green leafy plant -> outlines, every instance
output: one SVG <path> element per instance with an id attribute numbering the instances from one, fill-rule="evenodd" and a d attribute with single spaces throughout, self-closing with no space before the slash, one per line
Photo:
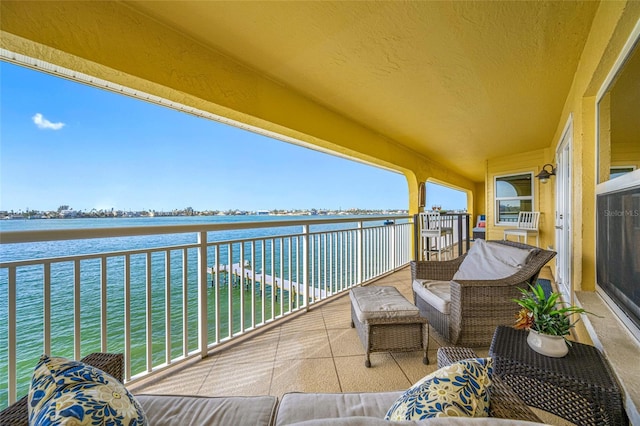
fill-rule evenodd
<path id="1" fill-rule="evenodd" d="M 543 334 L 558 336 L 564 337 L 569 334 L 570 330 L 580 320 L 579 316 L 575 321 L 571 322 L 571 314 L 591 313 L 583 309 L 576 306 L 572 306 L 565 302 L 559 301 L 560 294 L 555 292 L 546 295 L 542 286 L 539 284 L 532 286 L 528 289 L 519 289 L 523 296 L 519 299 L 513 299 L 522 308 L 517 317 L 515 328 L 526 329 L 531 329 Z"/>

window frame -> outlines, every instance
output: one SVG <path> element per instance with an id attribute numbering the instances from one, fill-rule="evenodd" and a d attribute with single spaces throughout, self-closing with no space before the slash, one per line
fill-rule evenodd
<path id="1" fill-rule="evenodd" d="M 522 172 L 499 175 L 495 175 L 493 180 L 494 200 L 495 213 L 494 216 L 494 225 L 499 226 L 513 226 L 517 224 L 517 222 L 507 221 L 500 221 L 500 201 L 524 201 L 531 200 L 531 211 L 535 211 L 535 193 L 534 174 L 533 170 L 528 172 Z M 528 176 L 530 177 L 531 187 L 531 196 L 520 196 L 498 197 L 498 193 L 497 184 L 500 179 L 517 176 Z"/>

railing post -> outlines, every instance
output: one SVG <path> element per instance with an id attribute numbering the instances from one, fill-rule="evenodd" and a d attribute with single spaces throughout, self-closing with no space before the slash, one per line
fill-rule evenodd
<path id="1" fill-rule="evenodd" d="M 8 334 L 7 349 L 8 361 L 7 365 L 8 393 L 8 404 L 13 404 L 17 399 L 17 292 L 16 267 L 9 267 L 8 278 L 7 302 L 8 306 Z"/>
<path id="2" fill-rule="evenodd" d="M 307 312 L 309 308 L 309 288 L 310 284 L 309 279 L 309 225 L 303 225 L 302 228 L 302 275 L 303 287 L 304 307 Z"/>
<path id="3" fill-rule="evenodd" d="M 123 377 L 126 382 L 130 381 L 131 377 L 131 296 L 131 255 L 127 253 L 124 257 L 124 284 L 123 288 L 124 308 L 124 372 Z"/>
<path id="4" fill-rule="evenodd" d="M 390 226 L 391 230 L 390 231 L 390 249 L 391 265 L 391 269 L 393 272 L 396 268 L 397 263 L 396 242 L 396 227 L 397 225 L 395 223 Z"/>
<path id="5" fill-rule="evenodd" d="M 77 361 L 81 359 L 81 283 L 80 260 L 74 260 L 74 289 L 73 293 L 74 325 L 74 357 Z"/>
<path id="6" fill-rule="evenodd" d="M 208 293 L 207 266 L 208 265 L 207 250 L 207 235 L 206 230 L 198 233 L 198 292 L 198 320 L 199 350 L 201 358 L 207 357 L 208 341 L 208 319 L 207 315 Z"/>
<path id="7" fill-rule="evenodd" d="M 416 261 L 420 260 L 420 248 L 419 246 L 421 243 L 419 226 L 421 225 L 419 222 L 419 215 L 414 213 L 413 218 L 413 260 Z"/>
<path id="8" fill-rule="evenodd" d="M 363 254 L 364 256 L 363 249 L 363 222 L 358 220 L 357 239 L 356 247 L 357 259 L 357 284 L 361 284 L 363 281 Z"/>

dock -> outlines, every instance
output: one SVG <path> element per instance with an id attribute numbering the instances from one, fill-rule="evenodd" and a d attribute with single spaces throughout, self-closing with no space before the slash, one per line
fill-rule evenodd
<path id="1" fill-rule="evenodd" d="M 262 284 L 263 280 L 265 285 L 266 286 L 278 289 L 283 289 L 291 294 L 296 295 L 303 293 L 303 284 L 285 279 L 275 278 L 269 274 L 255 273 L 255 282 Z M 233 277 L 239 278 L 244 275 L 245 282 L 251 282 L 253 278 L 253 272 L 250 266 L 246 265 L 243 266 L 238 263 L 234 263 L 231 268 Z M 310 296 L 313 290 L 315 299 L 323 299 L 327 296 L 325 290 L 309 288 Z M 229 273 L 229 265 L 225 264 L 218 266 L 218 272 Z M 212 282 L 216 272 L 215 268 L 207 267 L 207 271 L 212 277 Z"/>

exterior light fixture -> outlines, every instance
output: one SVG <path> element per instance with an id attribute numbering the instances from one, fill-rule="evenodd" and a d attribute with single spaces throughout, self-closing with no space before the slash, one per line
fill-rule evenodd
<path id="1" fill-rule="evenodd" d="M 536 178 L 540 179 L 540 182 L 544 184 L 548 182 L 551 176 L 555 176 L 556 174 L 556 169 L 552 164 L 546 163 L 542 168 L 542 169 L 539 174 L 536 175 Z M 547 166 L 549 166 L 550 170 L 546 170 Z"/>

